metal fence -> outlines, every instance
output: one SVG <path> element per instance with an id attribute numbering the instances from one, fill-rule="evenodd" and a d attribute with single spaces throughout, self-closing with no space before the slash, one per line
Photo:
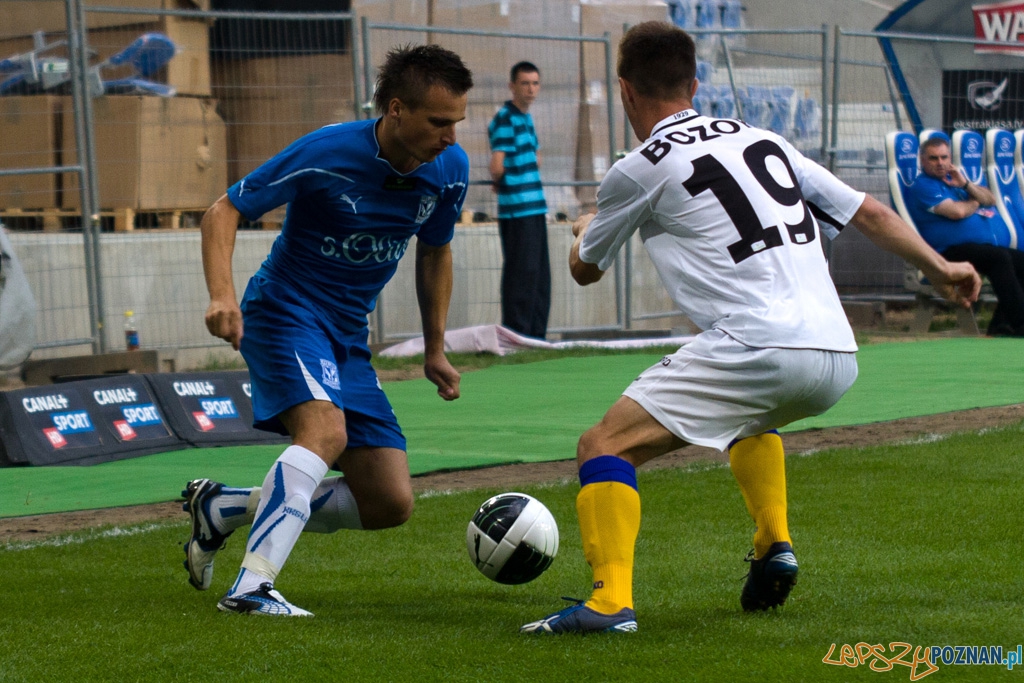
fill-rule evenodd
<path id="1" fill-rule="evenodd" d="M 574 35 L 600 24 L 548 18 L 545 27 L 517 33 L 513 22 L 477 23 L 484 28 L 426 26 L 378 20 L 356 14 L 215 12 L 82 6 L 81 0 L 0 1 L 0 11 L 11 19 L 0 26 L 0 59 L 16 55 L 38 66 L 38 81 L 11 88 L 0 72 L 0 211 L 39 303 L 36 357 L 120 349 L 122 312 L 133 309 L 144 347 L 168 350 L 224 348 L 206 332 L 202 319 L 207 303 L 196 227 L 204 209 L 230 185 L 299 136 L 329 123 L 367 117 L 376 66 L 393 44 L 435 42 L 459 52 L 474 72 L 475 87 L 457 137 L 470 156 L 472 185 L 453 246 L 456 272 L 450 327 L 499 322 L 501 253 L 494 220 L 496 205 L 487 176 L 487 123 L 507 96 L 508 68 L 525 58 L 542 68 L 542 92 L 532 110 L 541 143 L 553 274 L 552 332 L 683 326 L 636 237 L 626 247 L 612 276 L 593 287 L 578 288 L 563 268 L 571 239 L 567 219 L 593 208 L 597 184 L 619 153 L 637 144 L 621 113 L 613 67 L 620 24 L 590 35 Z M 797 30 L 694 30 L 700 57 L 697 106 L 703 113 L 740 118 L 782 134 L 807 155 L 827 165 L 853 186 L 886 198 L 881 152 L 885 133 L 897 126 L 900 115 L 877 43 L 823 27 Z M 846 293 L 900 293 L 902 264 L 845 232 L 830 251 L 835 282 Z M 403 262 L 370 323 L 377 341 L 397 339 L 419 333 L 411 264 Z M 233 268 L 239 292 L 267 252 L 283 218 L 279 210 L 240 231 Z M 160 65 L 124 56 L 141 36 L 164 35 L 177 47 Z M 9 10 L 28 3 L 35 9 L 29 18 Z"/>

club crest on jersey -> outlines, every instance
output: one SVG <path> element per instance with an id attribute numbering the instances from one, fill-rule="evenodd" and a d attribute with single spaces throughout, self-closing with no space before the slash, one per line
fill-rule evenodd
<path id="1" fill-rule="evenodd" d="M 322 384 L 328 387 L 336 390 L 340 390 L 340 383 L 337 365 L 332 361 L 325 359 L 320 359 L 322 371 Z"/>
<path id="2" fill-rule="evenodd" d="M 436 208 L 438 197 L 435 195 L 427 195 L 421 197 L 418 212 L 415 221 L 416 224 L 421 224 L 427 220 L 432 214 Z"/>

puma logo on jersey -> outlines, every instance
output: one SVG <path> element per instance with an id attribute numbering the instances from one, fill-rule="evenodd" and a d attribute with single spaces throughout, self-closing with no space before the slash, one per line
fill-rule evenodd
<path id="1" fill-rule="evenodd" d="M 342 194 L 339 198 L 352 206 L 353 213 L 358 213 L 357 209 L 356 204 L 362 197 L 357 197 L 353 200 L 346 194 Z"/>

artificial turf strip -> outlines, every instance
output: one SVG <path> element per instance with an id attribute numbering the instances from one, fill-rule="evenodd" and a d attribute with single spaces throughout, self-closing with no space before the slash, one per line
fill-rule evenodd
<path id="1" fill-rule="evenodd" d="M 1019 512 L 1021 427 L 916 444 L 821 452 L 789 461 L 790 521 L 802 573 L 788 604 L 776 613 L 744 614 L 738 600 L 753 528 L 727 467 L 705 465 L 683 470 L 642 471 L 639 478 L 644 514 L 637 550 L 636 599 L 639 633 L 613 636 L 521 637 L 516 627 L 561 607 L 560 595 L 586 597 L 590 576 L 582 557 L 574 509 L 577 486 L 570 484 L 525 488 L 548 505 L 561 526 L 561 553 L 547 573 L 529 585 L 503 586 L 486 580 L 470 563 L 465 548 L 465 527 L 476 506 L 495 490 L 418 497 L 416 512 L 406 526 L 381 532 L 302 536 L 276 585 L 289 600 L 316 613 L 315 619 L 283 620 L 218 613 L 214 604 L 233 579 L 244 547 L 235 536 L 218 558 L 212 590 L 201 594 L 186 584 L 180 545 L 188 533 L 186 523 L 73 535 L 54 541 L 2 546 L 4 656 L 0 658 L 0 681 L 350 680 L 357 681 L 797 681 L 910 680 L 910 669 L 897 663 L 890 672 L 870 670 L 885 665 L 876 659 L 850 667 L 823 663 L 832 645 L 879 644 L 893 656 L 888 644 L 1001 646 L 1005 652 L 1020 644 L 1019 616 L 1024 608 Z M 928 680 L 991 680 L 1009 675 L 1004 666 L 940 666 Z"/>
<path id="2" fill-rule="evenodd" d="M 408 440 L 412 474 L 517 462 L 537 462 L 572 458 L 579 434 L 595 423 L 639 372 L 659 360 L 660 356 L 625 355 L 565 358 L 522 365 L 500 365 L 463 375 L 461 399 L 449 403 L 437 398 L 435 388 L 426 379 L 391 383 L 384 385 Z M 860 424 L 980 407 L 1024 403 L 1024 343 L 1015 339 L 964 339 L 868 345 L 859 351 L 860 378 L 847 395 L 828 413 L 792 424 L 782 431 Z M 278 445 L 185 450 L 88 467 L 0 468 L 0 517 L 161 502 L 175 499 L 187 480 L 202 476 L 240 486 L 257 485 L 283 448 Z"/>

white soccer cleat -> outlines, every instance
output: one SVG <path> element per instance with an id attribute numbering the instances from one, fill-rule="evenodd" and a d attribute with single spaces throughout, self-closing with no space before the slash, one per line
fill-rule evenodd
<path id="1" fill-rule="evenodd" d="M 256 590 L 236 596 L 225 596 L 218 603 L 218 610 L 246 614 L 260 614 L 274 616 L 315 616 L 310 612 L 302 609 L 288 602 L 268 581 L 259 586 Z"/>
<path id="2" fill-rule="evenodd" d="M 220 492 L 224 485 L 207 479 L 198 479 L 189 482 L 181 493 L 185 500 L 182 508 L 191 515 L 192 529 L 190 539 L 184 546 L 186 557 L 184 565 L 189 575 L 189 583 L 198 590 L 208 590 L 212 581 L 214 559 L 217 552 L 221 549 L 232 532 L 220 533 L 212 523 L 210 513 L 210 503 Z"/>

